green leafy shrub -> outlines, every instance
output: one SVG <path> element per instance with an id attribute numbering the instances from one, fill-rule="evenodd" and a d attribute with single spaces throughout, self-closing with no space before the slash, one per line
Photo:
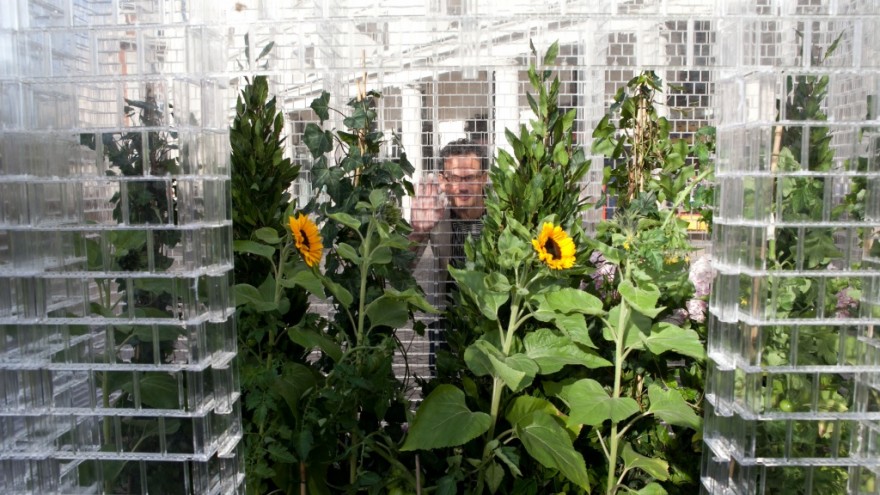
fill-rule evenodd
<path id="1" fill-rule="evenodd" d="M 588 206 L 581 197 L 581 183 L 590 165 L 572 139 L 574 114 L 557 108 L 558 79 L 532 65 L 528 75 L 538 95 L 527 98 L 537 118 L 517 133 L 506 132 L 514 154 L 501 152 L 490 173 L 492 181 L 481 239 L 468 242 L 466 269 L 449 269 L 459 286 L 458 302 L 450 312 L 450 352 L 437 380 L 427 386 L 430 393 L 419 408 L 403 449 L 420 451 L 427 473 L 439 493 L 574 493 L 607 492 L 666 493 L 666 487 L 688 494 L 696 490 L 703 363 L 702 324 L 670 318 L 684 309 L 695 290 L 685 271 L 689 248 L 685 223 L 677 214 L 690 209 L 690 193 L 709 173 L 712 131 L 702 131 L 696 145 L 669 141 L 667 129 L 650 106 L 661 81 L 648 72 L 629 83 L 634 95 L 620 94 L 612 112 L 622 111 L 623 117 L 604 119 L 594 135 L 598 149 L 618 159 L 617 169 L 605 170 L 612 195 L 628 195 L 619 205 L 617 218 L 599 225 L 599 238 L 589 240 L 581 230 L 581 214 Z M 558 48 L 554 43 L 543 58 L 544 65 L 553 65 Z M 694 156 L 704 156 L 702 173 L 695 173 Z M 647 123 L 646 134 L 632 132 L 636 122 Z M 650 147 L 639 139 L 654 139 Z"/>
<path id="2" fill-rule="evenodd" d="M 260 314 L 286 313 L 292 306 L 284 291 L 305 289 L 314 297 L 326 301 L 330 311 L 309 310 L 293 325 L 269 327 L 269 342 L 285 341 L 302 349 L 278 369 L 271 387 L 273 397 L 250 406 L 261 419 L 276 411 L 280 416 L 277 436 L 262 440 L 268 452 L 273 483 L 283 492 L 331 493 L 401 489 L 414 492 L 417 483 L 412 456 L 401 455 L 399 449 L 408 415 L 407 384 L 396 378 L 392 367 L 396 350 L 402 350 L 394 330 L 412 324 L 414 311 L 431 311 L 411 275 L 410 229 L 399 210 L 402 197 L 413 192 L 408 177 L 413 171 L 404 154 L 397 160 L 381 158 L 382 134 L 372 130 L 379 93 L 364 92 L 349 102 L 350 114 L 342 121 L 348 130 L 328 131 L 321 127 L 328 119 L 330 94 L 324 93 L 311 104 L 321 123 L 306 125 L 304 139 L 314 159 L 311 168 L 312 186 L 319 194 L 296 216 L 289 207 L 285 222 L 255 230 L 254 239 L 236 241 L 235 250 L 264 260 L 270 268 L 259 286 L 243 283 L 235 286 L 237 302 Z M 335 149 L 338 160 L 331 161 L 328 154 Z"/>

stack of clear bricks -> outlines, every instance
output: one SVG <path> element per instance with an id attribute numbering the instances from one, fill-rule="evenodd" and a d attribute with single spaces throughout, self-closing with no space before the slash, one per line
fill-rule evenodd
<path id="1" fill-rule="evenodd" d="M 880 488 L 880 390 L 880 341 L 876 333 L 880 319 L 880 112 L 880 8 L 876 2 L 743 2 L 726 5 L 718 24 L 720 68 L 716 85 L 718 194 L 713 245 L 717 273 L 710 306 L 703 485 L 706 494 L 876 494 Z"/>
<path id="2" fill-rule="evenodd" d="M 159 0 L 13 0 L 3 2 L 0 18 L 0 488 L 4 493 L 209 494 L 242 492 L 240 401 L 235 365 L 236 343 L 230 286 L 232 269 L 228 153 L 229 80 L 226 71 L 226 37 L 209 16 L 215 8 L 210 2 Z"/>
<path id="3" fill-rule="evenodd" d="M 561 104 L 576 109 L 580 142 L 589 150 L 591 132 L 619 88 L 643 69 L 685 89 L 664 97 L 675 133 L 686 137 L 703 124 L 718 125 L 718 194 L 713 248 L 718 273 L 711 305 L 702 486 L 706 494 L 877 493 L 880 354 L 873 331 L 879 319 L 880 137 L 877 130 L 880 95 L 880 7 L 875 0 L 572 0 L 541 3 L 525 0 L 330 1 L 242 0 L 226 4 L 209 0 L 6 0 L 0 8 L 0 487 L 9 493 L 236 493 L 242 490 L 239 387 L 234 364 L 236 337 L 232 319 L 228 131 L 235 94 L 228 84 L 240 77 L 244 32 L 250 32 L 250 59 L 271 41 L 270 87 L 286 111 L 292 156 L 304 166 L 295 191 L 302 205 L 311 198 L 302 127 L 316 118 L 307 105 L 325 89 L 340 110 L 366 73 L 367 89 L 381 91 L 379 129 L 400 134 L 418 181 L 433 170 L 441 144 L 467 129 L 448 125 L 486 115 L 489 152 L 505 147 L 504 130 L 528 123 L 529 39 L 541 53 L 552 41 L 560 41 Z M 812 84 L 827 76 L 827 91 L 812 119 L 777 104 L 793 98 L 787 82 Z M 587 196 L 599 195 L 603 159 L 594 155 Z M 792 207 L 792 193 L 810 185 L 816 203 Z M 826 136 L 829 153 L 819 159 L 802 150 Z"/>

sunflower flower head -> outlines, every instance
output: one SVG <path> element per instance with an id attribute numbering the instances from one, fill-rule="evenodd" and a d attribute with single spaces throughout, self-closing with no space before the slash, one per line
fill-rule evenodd
<path id="1" fill-rule="evenodd" d="M 540 260 L 547 264 L 548 267 L 555 270 L 571 268 L 574 264 L 575 260 L 575 245 L 571 237 L 559 226 L 548 222 L 543 224 L 542 229 L 537 239 L 532 239 L 532 244 Z"/>
<path id="2" fill-rule="evenodd" d="M 289 216 L 289 224 L 295 243 L 296 247 L 309 267 L 313 267 L 319 263 L 322 257 L 323 249 L 322 239 L 316 225 L 306 216 L 300 213 L 296 218 Z"/>

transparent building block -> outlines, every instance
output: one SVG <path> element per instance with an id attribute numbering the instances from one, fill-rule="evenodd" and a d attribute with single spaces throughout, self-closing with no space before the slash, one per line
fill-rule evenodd
<path id="1" fill-rule="evenodd" d="M 877 303 L 880 267 L 876 262 L 880 224 L 877 208 L 877 98 L 880 82 L 873 68 L 880 62 L 874 38 L 880 25 L 875 6 L 854 1 L 834 5 L 804 2 L 743 2 L 726 6 L 731 12 L 720 25 L 722 74 L 717 83 L 717 180 L 713 262 L 718 271 L 710 304 L 703 486 L 705 493 L 756 494 L 878 493 L 875 480 L 880 466 L 875 438 L 880 412 L 878 344 L 875 329 L 880 321 Z M 842 12 L 863 16 L 840 17 Z"/>
<path id="2" fill-rule="evenodd" d="M 0 34 L 4 70 L 0 76 L 0 420 L 0 485 L 7 493 L 239 493 L 243 491 L 240 409 L 233 314 L 227 111 L 233 101 L 226 69 L 226 35 L 210 2 L 86 0 L 66 1 L 15 0 L 4 6 Z"/>

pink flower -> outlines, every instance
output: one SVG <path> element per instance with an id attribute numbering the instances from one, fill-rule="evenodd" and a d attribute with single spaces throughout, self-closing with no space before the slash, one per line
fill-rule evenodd
<path id="1" fill-rule="evenodd" d="M 851 287 L 846 287 L 836 294 L 837 298 L 836 311 L 835 315 L 839 318 L 849 318 L 854 316 L 857 312 L 859 305 L 858 299 L 853 298 L 850 294 Z"/>
<path id="2" fill-rule="evenodd" d="M 687 313 L 688 312 L 691 320 L 697 323 L 703 323 L 706 321 L 707 301 L 700 299 L 691 299 L 686 302 Z"/>
<path id="3" fill-rule="evenodd" d="M 711 255 L 703 254 L 691 264 L 688 278 L 694 284 L 695 290 L 694 297 L 700 298 L 710 295 L 713 280 L 715 275 L 715 270 L 711 267 Z"/>

